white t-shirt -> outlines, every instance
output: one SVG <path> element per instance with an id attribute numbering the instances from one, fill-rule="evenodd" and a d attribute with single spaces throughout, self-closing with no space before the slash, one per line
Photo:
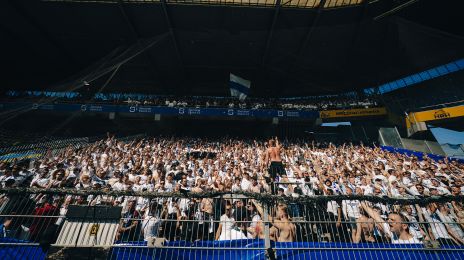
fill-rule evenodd
<path id="1" fill-rule="evenodd" d="M 425 220 L 429 223 L 432 233 L 436 240 L 437 239 L 442 238 L 447 239 L 451 239 L 450 235 L 448 233 L 444 224 L 440 221 L 438 213 L 437 214 L 433 213 L 430 213 L 426 208 L 422 208 L 422 210 Z"/>
<path id="2" fill-rule="evenodd" d="M 139 178 L 140 176 L 140 184 L 146 184 L 148 179 L 148 176 L 144 175 L 138 175 Z"/>
<path id="3" fill-rule="evenodd" d="M 247 191 L 251 185 L 251 182 L 249 180 L 243 179 L 242 180 L 241 184 L 241 188 L 243 191 Z"/>
<path id="4" fill-rule="evenodd" d="M 169 203 L 168 201 L 168 207 L 167 205 L 168 213 L 169 214 L 177 213 L 177 209 L 178 208 L 174 207 L 174 202 L 170 201 Z"/>
<path id="5" fill-rule="evenodd" d="M 409 233 L 413 236 L 419 239 L 422 239 L 423 237 L 422 233 L 420 231 L 420 227 L 418 222 L 415 216 L 407 215 L 409 216 L 405 216 L 408 220 L 409 229 Z"/>
<path id="6" fill-rule="evenodd" d="M 422 244 L 422 242 L 416 237 L 411 235 L 411 238 L 410 238 L 406 240 L 401 239 L 391 232 L 389 224 L 384 222 L 382 225 L 384 232 L 387 236 L 391 238 L 392 245 L 393 244 Z"/>
<path id="7" fill-rule="evenodd" d="M 422 242 L 417 238 L 413 236 L 411 238 L 407 240 L 403 240 L 398 238 L 399 239 L 392 239 L 392 243 L 395 244 L 422 244 Z"/>
<path id="8" fill-rule="evenodd" d="M 390 175 L 388 179 L 389 183 L 393 183 L 392 182 L 397 180 L 397 177 L 393 175 Z"/>
<path id="9" fill-rule="evenodd" d="M 342 203 L 342 208 L 343 214 L 347 217 L 352 218 L 356 218 L 356 219 L 360 217 L 360 211 L 359 211 L 361 203 L 357 200 L 343 200 Z"/>
<path id="10" fill-rule="evenodd" d="M 460 237 L 463 238 L 464 236 L 464 232 L 456 220 L 449 214 L 445 216 L 444 214 L 439 211 L 437 211 L 437 214 L 441 221 L 447 224 L 453 231 L 456 234 Z"/>
<path id="11" fill-rule="evenodd" d="M 410 178 L 406 177 L 403 177 L 402 180 L 403 184 L 408 187 L 413 186 L 413 184 Z"/>
<path id="12" fill-rule="evenodd" d="M 117 182 L 112 185 L 112 189 L 116 191 L 121 191 L 126 189 L 126 185 L 125 184 L 120 182 Z"/>
<path id="13" fill-rule="evenodd" d="M 172 192 L 174 190 L 175 184 L 167 181 L 165 182 L 165 186 L 164 186 L 166 190 L 166 192 Z"/>
<path id="14" fill-rule="evenodd" d="M 366 186 L 361 186 L 361 188 L 364 192 L 363 195 L 369 195 L 373 194 L 373 187 L 370 185 L 364 185 Z"/>
<path id="15" fill-rule="evenodd" d="M 252 218 L 252 222 L 250 223 L 250 227 L 251 227 L 255 228 L 257 225 L 260 220 L 261 222 L 261 218 L 259 214 L 255 214 Z"/>
<path id="16" fill-rule="evenodd" d="M 31 187 L 32 185 L 32 184 L 37 183 L 40 187 L 44 187 L 45 188 L 48 184 L 50 180 L 51 179 L 47 178 L 38 176 L 31 182 Z"/>
<path id="17" fill-rule="evenodd" d="M 234 183 L 232 186 L 232 192 L 241 191 L 241 186 Z"/>
<path id="18" fill-rule="evenodd" d="M 327 212 L 334 214 L 336 216 L 338 216 L 338 209 L 339 207 L 336 201 L 328 201 L 327 204 Z"/>

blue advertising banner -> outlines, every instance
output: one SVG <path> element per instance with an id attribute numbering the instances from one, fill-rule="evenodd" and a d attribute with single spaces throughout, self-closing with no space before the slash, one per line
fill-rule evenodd
<path id="1" fill-rule="evenodd" d="M 24 109 L 25 111 L 30 110 L 74 112 L 106 112 L 149 114 L 174 115 L 197 116 L 206 116 L 240 117 L 263 118 L 274 118 L 272 117 L 285 118 L 314 119 L 319 117 L 319 111 L 280 110 L 270 109 L 242 109 L 220 108 L 202 108 L 178 107 L 137 106 L 100 104 L 67 104 L 61 103 L 53 104 L 23 103 L 4 103 L 0 105 L 0 109 L 4 110 L 17 109 L 19 110 Z"/>
<path id="2" fill-rule="evenodd" d="M 327 259 L 417 259 L 425 260 L 428 259 L 458 259 L 462 258 L 462 247 L 452 247 L 450 251 L 435 250 L 427 250 L 422 244 L 409 244 L 405 245 L 397 244 L 371 243 L 361 243 L 357 244 L 349 243 L 329 243 L 307 242 L 272 242 L 271 247 L 275 249 L 275 258 L 284 260 Z M 112 248 L 110 254 L 112 260 L 127 259 L 154 259 L 158 260 L 179 259 L 202 259 L 215 260 L 230 259 L 253 260 L 264 260 L 268 259 L 263 240 L 231 240 L 227 241 L 200 241 L 196 242 L 176 241 L 167 242 L 164 247 L 158 248 L 151 248 L 145 247 L 147 242 L 130 242 L 119 247 Z M 141 246 L 136 249 L 129 246 Z M 187 249 L 178 249 L 174 247 L 181 247 Z"/>

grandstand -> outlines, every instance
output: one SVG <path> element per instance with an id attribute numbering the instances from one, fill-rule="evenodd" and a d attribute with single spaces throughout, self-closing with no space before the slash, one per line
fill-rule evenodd
<path id="1" fill-rule="evenodd" d="M 1 3 L 0 28 L 3 68 L 0 98 L 0 257 L 7 259 L 310 259 L 464 259 L 464 34 L 458 1 L 392 0 L 102 0 L 18 0 Z"/>

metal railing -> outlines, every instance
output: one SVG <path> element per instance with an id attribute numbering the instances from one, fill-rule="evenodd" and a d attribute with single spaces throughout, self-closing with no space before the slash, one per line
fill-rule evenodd
<path id="1" fill-rule="evenodd" d="M 220 193 L 155 193 L 119 192 L 99 190 L 75 191 L 68 190 L 2 189 L 0 193 L 0 252 L 10 251 L 23 258 L 28 254 L 34 257 L 66 258 L 68 254 L 93 254 L 110 259 L 138 258 L 145 259 L 185 259 L 189 258 L 214 259 L 304 259 L 316 257 L 333 258 L 438 258 L 458 259 L 464 257 L 464 197 L 392 198 L 368 196 L 309 196 L 297 198 L 253 193 L 232 194 Z M 92 253 L 83 249 L 92 249 Z"/>
<path id="2" fill-rule="evenodd" d="M 13 146 L 2 148 L 0 148 L 0 161 L 8 162 L 17 160 L 28 159 L 34 159 L 43 158 L 49 156 L 53 156 L 63 151 L 68 148 L 77 149 L 81 148 L 89 144 L 89 137 L 84 137 L 82 138 L 72 138 L 53 141 L 35 143 L 18 146 Z"/>
<path id="3" fill-rule="evenodd" d="M 23 160 L 30 159 L 38 159 L 52 157 L 63 152 L 67 149 L 71 149 L 75 150 L 86 147 L 92 144 L 98 140 L 102 140 L 102 136 L 98 136 L 96 137 L 89 137 L 71 138 L 52 141 L 30 144 L 0 148 L 0 162 L 10 162 Z M 146 134 L 136 134 L 138 135 L 126 136 L 117 140 L 127 143 L 137 139 L 140 139 L 146 137 Z"/>

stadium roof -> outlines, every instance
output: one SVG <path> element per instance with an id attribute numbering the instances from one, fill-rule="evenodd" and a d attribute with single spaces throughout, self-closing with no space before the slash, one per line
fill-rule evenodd
<path id="1" fill-rule="evenodd" d="M 166 3 L 173 4 L 196 5 L 215 5 L 228 6 L 251 7 L 275 7 L 278 0 L 167 0 Z M 131 3 L 135 4 L 160 3 L 163 1 L 161 0 L 93 0 L 44 0 L 51 2 L 64 2 L 103 3 Z M 284 8 L 316 8 L 321 6 L 322 0 L 289 0 L 279 3 Z M 363 3 L 363 0 L 325 0 L 322 6 L 324 8 L 333 8 L 351 6 L 359 5 Z"/>
<path id="2" fill-rule="evenodd" d="M 90 66 L 113 51 L 159 35 L 168 35 L 157 43 L 122 66 L 102 91 L 190 95 L 228 95 L 227 83 L 230 72 L 252 81 L 252 96 L 286 96 L 331 94 L 372 87 L 464 57 L 464 29 L 460 24 L 459 1 L 351 0 L 288 0 L 194 0 L 144 1 L 140 0 L 46 1 L 12 0 L 2 1 L 0 11 L 0 30 L 2 59 L 8 66 L 2 70 L 2 89 L 48 89 Z M 98 89 L 107 79 L 109 74 L 92 84 Z"/>

